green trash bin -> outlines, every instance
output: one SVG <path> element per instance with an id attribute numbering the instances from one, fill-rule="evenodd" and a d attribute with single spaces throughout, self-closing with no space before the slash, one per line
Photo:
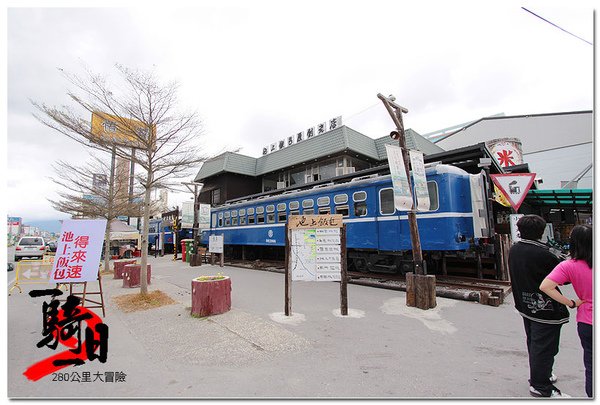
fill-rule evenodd
<path id="1" fill-rule="evenodd" d="M 185 258 L 185 262 L 190 263 L 191 259 L 191 255 L 195 253 L 193 250 L 193 239 L 185 239 L 181 241 L 184 242 L 185 242 L 186 253 Z"/>

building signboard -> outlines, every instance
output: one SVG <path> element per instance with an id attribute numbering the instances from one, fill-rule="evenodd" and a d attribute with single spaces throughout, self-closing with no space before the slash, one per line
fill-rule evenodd
<path id="1" fill-rule="evenodd" d="M 209 204 L 199 204 L 198 221 L 198 228 L 201 229 L 209 229 L 210 227 L 211 211 L 211 205 Z"/>
<path id="2" fill-rule="evenodd" d="M 286 138 L 270 145 L 262 148 L 262 155 L 266 155 L 289 146 L 302 142 L 304 140 L 309 139 L 333 130 L 341 126 L 342 126 L 342 117 L 338 116 L 321 123 L 316 126 L 310 127 L 305 131 L 301 131 L 292 136 Z"/>
<path id="3" fill-rule="evenodd" d="M 181 228 L 193 228 L 194 222 L 194 206 L 193 202 L 187 201 L 182 203 L 181 226 Z"/>
<path id="4" fill-rule="evenodd" d="M 92 133 L 99 138 L 103 138 L 124 146 L 141 147 L 140 142 L 140 138 L 147 138 L 150 133 L 146 124 L 138 120 L 120 117 L 102 112 L 92 112 L 91 129 Z M 156 126 L 151 129 L 156 133 Z"/>

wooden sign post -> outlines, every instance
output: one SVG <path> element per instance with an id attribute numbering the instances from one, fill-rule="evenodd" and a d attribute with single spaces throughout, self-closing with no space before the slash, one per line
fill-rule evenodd
<path id="1" fill-rule="evenodd" d="M 342 215 L 291 215 L 286 226 L 286 254 L 285 259 L 286 267 L 285 290 L 285 316 L 291 316 L 292 294 L 292 281 L 340 281 L 340 309 L 342 315 L 348 316 L 347 291 L 346 244 L 345 226 L 342 221 Z"/>

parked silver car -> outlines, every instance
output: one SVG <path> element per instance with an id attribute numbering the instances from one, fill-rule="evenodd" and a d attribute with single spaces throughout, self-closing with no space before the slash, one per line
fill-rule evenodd
<path id="1" fill-rule="evenodd" d="M 46 251 L 46 245 L 43 237 L 24 236 L 26 237 L 21 237 L 15 247 L 15 261 L 19 261 L 21 258 L 28 257 L 37 258 L 42 259 L 44 254 Z"/>

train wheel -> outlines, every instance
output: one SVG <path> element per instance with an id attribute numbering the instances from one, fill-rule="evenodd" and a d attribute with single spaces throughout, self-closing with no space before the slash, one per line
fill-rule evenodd
<path id="1" fill-rule="evenodd" d="M 367 273 L 369 272 L 368 265 L 366 258 L 354 258 L 353 260 L 354 268 L 359 272 L 363 273 Z"/>

